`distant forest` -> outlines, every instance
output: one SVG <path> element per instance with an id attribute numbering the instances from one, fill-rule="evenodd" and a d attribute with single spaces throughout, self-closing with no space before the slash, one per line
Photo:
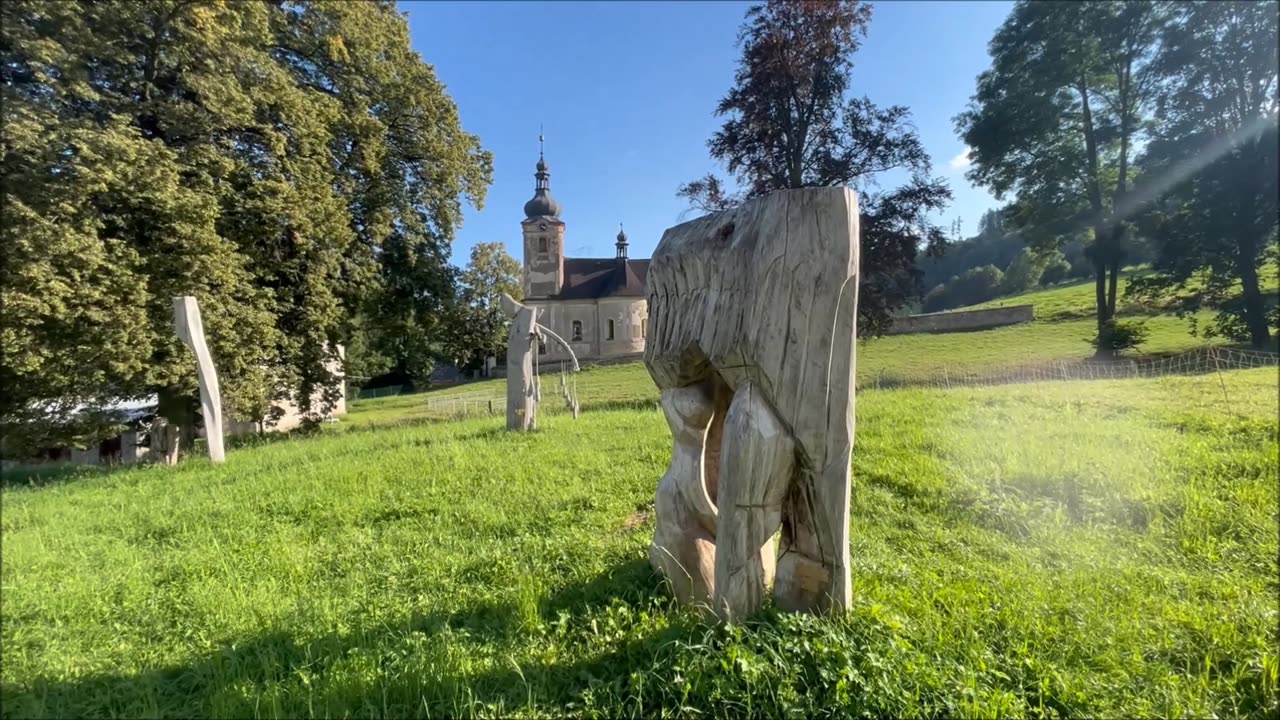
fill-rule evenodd
<path id="1" fill-rule="evenodd" d="M 1060 283 L 1081 281 L 1092 277 L 1093 266 L 1084 253 L 1089 240 L 1085 233 L 1060 245 L 1057 249 L 1037 252 L 1021 230 L 1004 221 L 1008 209 L 988 210 L 981 218 L 977 235 L 951 242 L 942 256 L 931 257 L 921 253 L 917 258 L 917 266 L 923 273 L 922 283 L 927 292 L 919 311 L 934 312 L 961 307 Z M 1126 260 L 1128 265 L 1141 264 L 1150 261 L 1150 253 L 1146 243 L 1138 237 L 1130 247 Z"/>

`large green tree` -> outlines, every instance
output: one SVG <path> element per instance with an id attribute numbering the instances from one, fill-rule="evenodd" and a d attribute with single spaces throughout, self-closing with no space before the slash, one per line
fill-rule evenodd
<path id="1" fill-rule="evenodd" d="M 1164 14 L 1156 3 L 1137 0 L 1121 3 L 1041 1 L 1020 0 L 989 44 L 992 66 L 980 75 L 970 108 L 956 117 L 956 128 L 970 149 L 972 165 L 966 177 L 991 189 L 999 198 L 1013 193 L 1016 203 L 1010 217 L 1028 232 L 1027 238 L 1060 243 L 1086 230 L 1090 238 L 1089 257 L 1094 267 L 1096 316 L 1100 334 L 1108 331 L 1115 313 L 1118 280 L 1125 258 L 1127 219 L 1118 209 L 1132 189 L 1134 155 L 1143 138 L 1157 80 L 1151 66 Z M 1098 353 L 1107 354 L 1105 342 Z"/>
<path id="2" fill-rule="evenodd" d="M 711 157 L 723 163 L 743 190 L 730 194 L 724 181 L 712 174 L 681 186 L 678 193 L 695 207 L 713 212 L 779 189 L 825 186 L 851 186 L 860 193 L 861 266 L 858 334 L 878 335 L 888 328 L 894 311 L 921 294 L 920 275 L 914 260 L 921 245 L 936 254 L 945 244 L 945 234 L 926 217 L 950 201 L 950 190 L 941 179 L 930 176 L 931 160 L 911 123 L 910 111 L 904 106 L 879 107 L 865 97 L 845 97 L 852 81 L 853 57 L 870 22 L 871 6 L 856 0 L 773 0 L 749 9 L 739 37 L 741 56 L 733 85 L 718 105 L 715 113 L 727 120 L 708 142 Z M 881 192 L 879 180 L 894 170 L 910 176 L 906 184 Z"/>
<path id="3" fill-rule="evenodd" d="M 1280 110 L 1280 70 L 1277 65 L 1280 3 L 1272 2 L 1189 2 L 1171 4 L 1174 21 L 1168 28 L 1155 67 L 1161 78 L 1155 134 L 1141 159 L 1146 182 L 1136 190 L 1132 211 L 1141 211 L 1143 202 L 1156 201 L 1144 215 L 1157 251 L 1152 274 L 1130 286 L 1136 295 L 1151 298 L 1176 298 L 1176 308 L 1187 313 L 1206 307 L 1219 311 L 1211 331 L 1264 348 L 1271 338 L 1267 314 L 1280 312 L 1266 303 L 1258 275 L 1266 262 L 1276 263 L 1277 219 L 1280 209 L 1280 169 L 1277 165 L 1277 114 Z"/>
<path id="4" fill-rule="evenodd" d="M 260 418 L 274 400 L 293 394 L 308 408 L 314 388 L 330 386 L 327 367 L 359 306 L 376 307 L 384 321 L 411 313 L 403 297 L 451 296 L 446 253 L 466 198 L 479 206 L 491 174 L 491 158 L 460 126 L 455 108 L 431 70 L 409 46 L 407 24 L 391 2 L 224 2 L 220 0 L 149 0 L 84 3 L 4 2 L 0 68 L 4 105 L 3 303 L 0 417 L 9 424 L 58 408 L 160 394 L 162 411 L 189 428 L 195 390 L 193 362 L 173 333 L 171 297 L 188 293 L 198 297 L 230 415 Z"/>
<path id="5" fill-rule="evenodd" d="M 461 272 L 457 300 L 450 315 L 450 331 L 445 345 L 447 358 L 461 369 L 473 370 L 483 365 L 488 356 L 503 357 L 506 349 L 508 319 L 501 308 L 500 299 L 504 293 L 517 300 L 522 299 L 521 264 L 509 254 L 501 243 L 479 243 L 472 247 L 468 264 Z"/>

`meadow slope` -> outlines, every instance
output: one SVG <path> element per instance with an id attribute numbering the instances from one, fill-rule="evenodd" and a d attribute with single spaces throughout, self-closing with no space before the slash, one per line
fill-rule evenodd
<path id="1" fill-rule="evenodd" d="M 536 434 L 506 434 L 498 417 L 439 423 L 410 411 L 424 396 L 355 403 L 344 430 L 232 451 L 226 463 L 79 472 L 44 484 L 3 489 L 0 697 L 5 717 L 158 716 L 284 717 L 413 716 L 849 717 L 854 716 L 1277 716 L 1277 386 L 1272 368 L 1205 376 L 964 389 L 871 391 L 859 394 L 853 524 L 854 608 L 839 619 L 764 613 L 740 626 L 713 629 L 671 603 L 645 562 L 655 484 L 669 457 L 669 434 L 642 381 L 624 383 L 635 399 L 603 402 L 577 419 L 550 413 Z M 600 369 L 596 377 L 641 376 L 634 367 Z"/>

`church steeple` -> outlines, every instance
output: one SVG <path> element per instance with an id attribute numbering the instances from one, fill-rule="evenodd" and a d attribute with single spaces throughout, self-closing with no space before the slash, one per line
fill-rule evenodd
<path id="1" fill-rule="evenodd" d="M 617 236 L 615 245 L 617 253 L 615 258 L 626 261 L 628 257 L 628 238 L 620 222 L 620 230 Z"/>
<path id="2" fill-rule="evenodd" d="M 558 219 L 561 211 L 561 206 L 551 195 L 549 185 L 549 169 L 545 161 L 543 151 L 543 136 L 540 130 L 539 141 L 540 146 L 539 155 L 539 160 L 536 165 L 535 180 L 535 196 L 524 205 L 525 218 L 547 217 Z"/>

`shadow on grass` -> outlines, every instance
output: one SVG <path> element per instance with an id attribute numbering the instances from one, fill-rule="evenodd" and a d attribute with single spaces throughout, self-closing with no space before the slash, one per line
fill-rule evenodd
<path id="1" fill-rule="evenodd" d="M 0 486 L 6 489 L 21 487 L 41 487 L 105 476 L 132 466 L 116 465 L 97 465 L 65 463 L 57 463 L 19 466 L 0 472 Z"/>
<path id="2" fill-rule="evenodd" d="M 588 580 L 567 585 L 537 602 L 535 629 L 530 627 L 530 612 L 508 604 L 482 605 L 459 612 L 415 614 L 398 623 L 372 626 L 346 633 L 303 639 L 281 630 L 224 647 L 189 664 L 149 670 L 132 675 L 102 674 L 71 680 L 39 679 L 29 684 L 5 683 L 0 692 L 5 717 L 213 717 L 390 715 L 395 716 L 454 716 L 478 713 L 506 715 L 534 700 L 563 709 L 603 683 L 621 689 L 636 668 L 650 668 L 672 649 L 672 642 L 697 636 L 707 628 L 689 614 L 650 634 L 614 643 L 608 652 L 594 655 L 579 653 L 567 660 L 554 659 L 517 666 L 514 661 L 481 663 L 446 661 L 459 651 L 481 657 L 536 646 L 549 627 L 595 615 L 613 603 L 650 608 L 666 593 L 661 581 L 643 560 L 636 557 Z M 388 670 L 418 652 L 432 653 L 422 666 L 397 674 Z M 368 673 L 371 664 L 385 672 Z M 571 643 L 583 635 L 573 631 Z"/>

